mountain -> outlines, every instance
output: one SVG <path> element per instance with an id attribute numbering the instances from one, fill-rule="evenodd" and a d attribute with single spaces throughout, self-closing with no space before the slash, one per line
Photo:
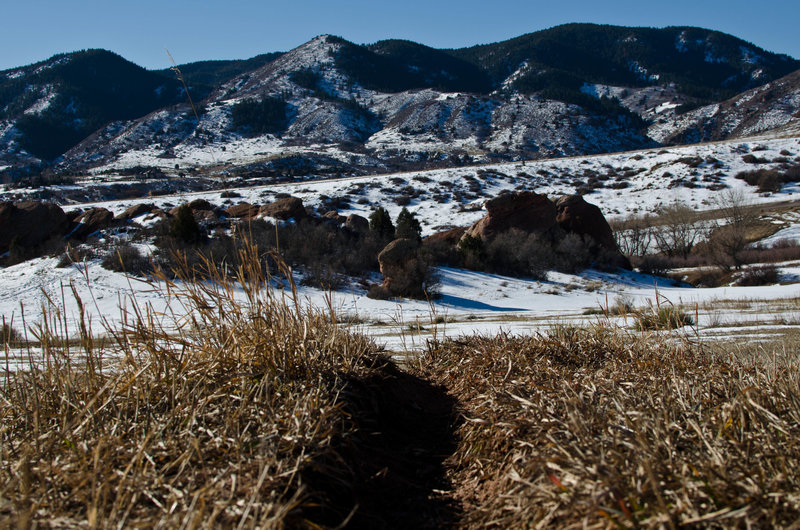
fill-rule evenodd
<path id="1" fill-rule="evenodd" d="M 154 110 L 185 100 L 184 90 L 178 81 L 146 70 L 110 52 L 103 50 L 87 50 L 73 53 L 57 55 L 47 60 L 28 66 L 0 72 L 0 134 L 6 147 L 3 153 L 3 159 L 29 159 L 33 157 L 46 161 L 56 158 L 90 134 L 110 121 L 137 118 Z"/>
<path id="2" fill-rule="evenodd" d="M 800 68 L 800 62 L 785 55 L 773 54 L 745 41 L 720 32 L 695 27 L 640 28 L 587 24 L 567 24 L 497 43 L 449 51 L 454 56 L 469 61 L 487 71 L 494 82 L 527 93 L 543 91 L 553 93 L 579 90 L 584 84 L 599 84 L 633 87 L 673 84 L 685 96 L 709 100 L 723 100 L 745 90 L 783 76 Z"/>
<path id="3" fill-rule="evenodd" d="M 729 101 L 769 86 L 743 121 L 758 123 L 758 115 L 795 104 L 788 87 L 800 61 L 768 52 L 733 36 L 699 28 L 675 27 L 662 29 L 570 24 L 496 43 L 455 50 L 439 50 L 408 41 L 388 40 L 361 46 L 338 37 L 322 35 L 288 52 L 262 55 L 245 61 L 206 61 L 179 66 L 197 106 L 199 124 L 173 71 L 148 72 L 108 52 L 94 51 L 59 56 L 41 64 L 0 73 L 0 103 L 4 104 L 0 133 L 10 147 L 0 152 L 0 165 L 16 166 L 60 157 L 50 169 L 57 172 L 114 171 L 147 166 L 178 174 L 189 168 L 244 175 L 352 173 L 620 151 L 665 143 L 731 136 L 754 128 L 710 124 L 711 109 L 740 108 Z M 760 120 L 763 126 L 795 120 L 792 112 L 783 112 L 781 120 Z M 96 100 L 100 110 L 84 111 Z M 62 87 L 74 85 L 85 87 L 71 92 Z"/>
<path id="4" fill-rule="evenodd" d="M 245 60 L 218 60 L 200 61 L 178 65 L 181 74 L 187 83 L 191 85 L 213 87 L 223 83 L 228 80 L 249 71 L 255 70 L 281 56 L 283 52 L 274 52 L 259 55 Z M 158 72 L 168 77 L 175 77 L 175 73 L 171 67 Z"/>
<path id="5" fill-rule="evenodd" d="M 745 137 L 786 126 L 792 123 L 800 123 L 800 69 L 777 80 L 747 91 L 723 102 L 702 107 L 670 119 L 658 120 L 651 125 L 649 132 L 650 136 L 664 143 L 693 143 Z"/>

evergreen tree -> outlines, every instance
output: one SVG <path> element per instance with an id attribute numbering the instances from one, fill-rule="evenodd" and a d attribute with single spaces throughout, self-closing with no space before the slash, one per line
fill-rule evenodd
<path id="1" fill-rule="evenodd" d="M 170 233 L 175 238 L 187 243 L 197 243 L 202 239 L 203 235 L 200 227 L 195 219 L 191 208 L 187 204 L 183 204 L 178 210 L 175 217 L 172 222 Z"/>
<path id="2" fill-rule="evenodd" d="M 395 238 L 407 238 L 417 241 L 421 241 L 422 228 L 419 222 L 413 214 L 403 207 L 396 221 Z"/>
<path id="3" fill-rule="evenodd" d="M 386 210 L 382 207 L 378 207 L 369 217 L 369 222 L 370 230 L 376 233 L 381 237 L 390 239 L 390 238 L 394 237 L 395 229 L 390 216 Z"/>

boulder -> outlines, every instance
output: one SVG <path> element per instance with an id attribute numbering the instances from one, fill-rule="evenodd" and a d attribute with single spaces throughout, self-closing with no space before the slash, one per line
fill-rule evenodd
<path id="1" fill-rule="evenodd" d="M 205 221 L 207 222 L 216 220 L 225 213 L 204 199 L 197 199 L 187 203 L 195 218 L 198 222 Z M 180 206 L 170 209 L 169 214 L 174 217 L 180 207 Z"/>
<path id="2" fill-rule="evenodd" d="M 489 241 L 499 234 L 514 228 L 526 233 L 544 234 L 556 226 L 556 205 L 544 195 L 528 191 L 520 192 L 505 194 L 489 200 L 484 204 L 487 214 L 467 230 L 465 235 L 479 238 L 485 242 Z"/>
<path id="3" fill-rule="evenodd" d="M 116 220 L 123 220 L 127 221 L 153 212 L 157 208 L 151 203 L 140 203 L 131 206 L 123 212 L 116 216 Z"/>
<path id="4" fill-rule="evenodd" d="M 346 219 L 344 224 L 346 228 L 356 233 L 367 233 L 369 230 L 369 220 L 362 216 L 355 214 L 350 214 Z"/>
<path id="5" fill-rule="evenodd" d="M 392 296 L 401 296 L 420 297 L 425 294 L 425 286 L 427 267 L 419 255 L 419 243 L 411 239 L 404 238 L 392 241 L 379 253 L 378 258 L 381 273 L 384 277 L 383 290 Z"/>
<path id="6" fill-rule="evenodd" d="M 307 216 L 302 200 L 296 197 L 287 197 L 262 206 L 259 211 L 259 215 L 272 217 L 281 220 L 287 220 L 292 218 L 299 221 Z"/>
<path id="7" fill-rule="evenodd" d="M 75 225 L 69 236 L 73 238 L 84 239 L 90 235 L 109 226 L 114 221 L 114 216 L 112 212 L 104 208 L 92 208 L 76 216 L 73 220 Z"/>
<path id="8" fill-rule="evenodd" d="M 217 208 L 208 201 L 204 199 L 196 199 L 188 203 L 193 212 L 200 211 L 213 211 Z"/>
<path id="9" fill-rule="evenodd" d="M 604 249 L 616 252 L 617 248 L 612 229 L 601 212 L 600 208 L 585 201 L 581 195 L 570 195 L 559 198 L 556 203 L 557 212 L 556 221 L 565 232 L 578 234 L 584 238 L 588 236 Z"/>
<path id="10" fill-rule="evenodd" d="M 70 228 L 70 220 L 60 207 L 51 203 L 32 201 L 26 201 L 14 204 L 10 202 L 0 203 L 0 253 L 7 252 L 12 242 L 26 248 L 35 247 L 51 238 L 64 236 Z"/>
<path id="11" fill-rule="evenodd" d="M 325 222 L 333 225 L 338 227 L 344 224 L 346 220 L 346 216 L 340 215 L 336 210 L 332 210 L 324 213 L 322 217 Z"/>
<path id="12" fill-rule="evenodd" d="M 423 245 L 430 246 L 450 246 L 455 247 L 466 232 L 468 228 L 462 227 L 454 228 L 435 233 L 423 239 Z"/>
<path id="13" fill-rule="evenodd" d="M 241 203 L 230 207 L 225 210 L 225 215 L 230 218 L 245 219 L 245 220 L 254 218 L 258 215 L 260 207 L 247 203 Z"/>
<path id="14" fill-rule="evenodd" d="M 560 197 L 556 203 L 558 212 L 556 220 L 560 227 L 567 233 L 573 233 L 581 236 L 592 255 L 601 263 L 607 266 L 618 267 L 630 270 L 632 267 L 630 261 L 619 251 L 611 228 L 602 213 L 599 207 L 585 201 L 581 195 L 570 195 Z"/>

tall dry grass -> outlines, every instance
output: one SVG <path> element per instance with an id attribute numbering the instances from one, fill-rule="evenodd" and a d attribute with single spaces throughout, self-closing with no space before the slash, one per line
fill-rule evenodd
<path id="1" fill-rule="evenodd" d="M 465 528 L 749 527 L 798 527 L 800 523 L 800 386 L 797 351 L 783 357 L 712 355 L 701 348 L 668 338 L 650 339 L 600 327 L 588 330 L 561 328 L 541 337 L 473 337 L 433 344 L 420 363 L 421 374 L 443 385 L 459 400 L 464 420 L 458 432 L 460 444 L 449 462 L 455 498 L 463 504 L 463 515 L 457 526 Z"/>
<path id="2" fill-rule="evenodd" d="M 371 375 L 377 348 L 369 339 L 340 330 L 331 312 L 303 307 L 291 283 L 292 295 L 273 290 L 263 258 L 253 246 L 244 246 L 236 270 L 222 270 L 209 261 L 201 271 L 180 266 L 177 276 L 160 274 L 151 282 L 169 301 L 166 312 L 139 306 L 134 298 L 127 300 L 121 323 L 105 330 L 111 339 L 100 345 L 81 309 L 77 331 L 69 329 L 67 316 L 53 300 L 43 321 L 31 330 L 41 349 L 41 360 L 24 371 L 6 374 L 0 392 L 0 525 L 105 528 L 141 527 L 170 528 L 221 527 L 252 528 L 313 527 L 321 521 L 335 524 L 346 519 L 347 513 L 325 513 L 325 496 L 306 483 L 306 474 L 320 475 L 317 462 L 336 461 L 335 442 L 351 433 L 354 423 L 343 410 L 341 395 L 348 379 Z M 337 478 L 335 468 L 323 474 L 345 489 L 346 472 Z"/>

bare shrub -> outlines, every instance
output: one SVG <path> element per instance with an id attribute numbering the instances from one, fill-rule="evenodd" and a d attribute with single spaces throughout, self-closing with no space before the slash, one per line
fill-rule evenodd
<path id="1" fill-rule="evenodd" d="M 0 346 L 5 345 L 13 345 L 22 341 L 22 334 L 3 319 L 2 325 L 0 327 Z"/>
<path id="2" fill-rule="evenodd" d="M 121 272 L 133 275 L 140 275 L 148 272 L 152 270 L 152 266 L 151 259 L 143 254 L 136 246 L 128 242 L 124 242 L 112 249 L 110 253 L 105 256 L 101 262 L 101 266 L 108 270 L 116 272 Z"/>
<path id="3" fill-rule="evenodd" d="M 694 209 L 679 201 L 673 203 L 658 209 L 658 217 L 653 222 L 654 226 L 651 233 L 658 250 L 670 257 L 679 256 L 683 258 L 687 257 L 703 232 L 697 225 L 697 215 Z"/>
<path id="4" fill-rule="evenodd" d="M 711 258 L 715 264 L 726 270 L 732 267 L 739 268 L 745 263 L 742 254 L 749 242 L 748 233 L 757 218 L 749 202 L 741 191 L 732 189 L 724 191 L 716 197 L 715 204 L 719 210 L 720 216 L 717 220 L 708 240 L 711 251 Z"/>
<path id="5" fill-rule="evenodd" d="M 614 234 L 616 244 L 620 251 L 627 256 L 642 256 L 648 253 L 653 243 L 653 233 L 652 220 L 649 215 L 632 215 L 625 219 L 618 221 L 612 221 L 610 225 Z"/>
<path id="6" fill-rule="evenodd" d="M 745 270 L 740 274 L 736 281 L 736 285 L 747 286 L 752 286 L 771 285 L 779 282 L 779 270 L 773 265 L 764 265 L 766 266 L 752 267 Z"/>
<path id="7" fill-rule="evenodd" d="M 497 236 L 485 247 L 485 266 L 488 271 L 515 276 L 529 277 L 536 280 L 545 280 L 548 272 L 554 265 L 554 255 L 552 246 L 549 242 L 543 241 L 538 235 L 526 233 L 517 229 L 512 229 Z"/>

